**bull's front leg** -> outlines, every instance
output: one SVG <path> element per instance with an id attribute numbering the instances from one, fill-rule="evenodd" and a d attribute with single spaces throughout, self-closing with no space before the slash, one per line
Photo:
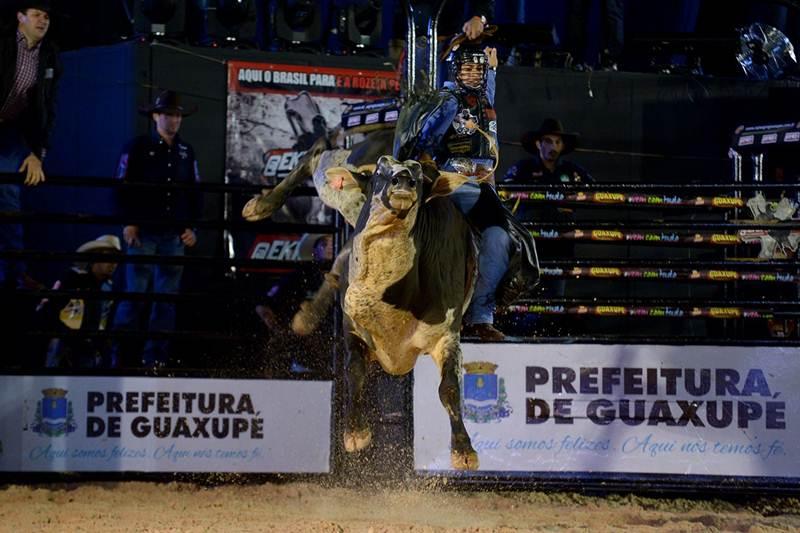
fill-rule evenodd
<path id="1" fill-rule="evenodd" d="M 372 432 L 368 422 L 368 406 L 366 400 L 366 386 L 368 375 L 368 349 L 364 341 L 353 334 L 353 325 L 350 319 L 345 315 L 346 370 L 347 393 L 344 438 L 344 446 L 346 451 L 351 453 L 365 449 L 371 443 Z"/>
<path id="2" fill-rule="evenodd" d="M 318 139 L 299 161 L 298 165 L 282 180 L 273 188 L 264 192 L 248 201 L 242 209 L 242 217 L 249 221 L 258 221 L 269 217 L 282 207 L 293 190 L 311 178 L 321 155 L 329 147 L 329 140 L 323 136 Z"/>
<path id="3" fill-rule="evenodd" d="M 447 338 L 442 340 L 433 355 L 440 369 L 441 379 L 439 387 L 439 397 L 448 415 L 451 426 L 451 464 L 454 469 L 461 470 L 478 470 L 479 462 L 478 456 L 471 444 L 471 440 L 463 422 L 460 373 L 461 367 L 461 351 L 458 336 L 454 338 Z"/>

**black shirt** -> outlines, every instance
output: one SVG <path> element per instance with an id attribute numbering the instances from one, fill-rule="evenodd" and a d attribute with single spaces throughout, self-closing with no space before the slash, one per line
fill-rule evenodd
<path id="1" fill-rule="evenodd" d="M 538 155 L 532 158 L 519 161 L 508 170 L 500 182 L 504 184 L 522 184 L 529 185 L 533 188 L 538 184 L 577 183 L 594 183 L 593 178 L 585 169 L 574 163 L 559 159 L 553 171 L 548 170 L 543 164 Z M 515 215 L 524 222 L 573 222 L 573 210 L 562 205 L 538 203 L 521 203 Z M 565 240 L 553 240 L 541 239 L 536 243 L 540 248 L 542 257 L 547 259 L 564 258 L 574 257 L 574 242 Z M 559 231 L 570 231 L 564 228 Z"/>
<path id="2" fill-rule="evenodd" d="M 199 183 L 200 179 L 197 160 L 192 146 L 176 135 L 171 146 L 155 131 L 151 134 L 137 137 L 128 143 L 121 155 L 116 177 L 128 183 Z M 153 232 L 176 231 L 180 232 L 184 229 L 193 227 L 193 223 L 202 216 L 202 196 L 199 191 L 183 189 L 166 190 L 122 188 L 118 192 L 118 202 L 121 214 L 129 218 L 129 224 L 142 226 L 139 220 L 173 220 L 179 223 L 173 227 L 155 226 L 145 229 Z"/>
<path id="3" fill-rule="evenodd" d="M 543 164 L 539 156 L 534 156 L 533 158 L 522 160 L 518 162 L 509 169 L 501 180 L 504 183 L 529 184 L 582 183 L 593 183 L 594 181 L 590 174 L 582 167 L 574 163 L 562 159 L 558 160 L 554 171 L 548 170 Z"/>

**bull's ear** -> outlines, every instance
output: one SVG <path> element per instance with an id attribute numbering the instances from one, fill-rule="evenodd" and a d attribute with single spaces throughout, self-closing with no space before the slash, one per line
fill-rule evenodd
<path id="1" fill-rule="evenodd" d="M 436 197 L 443 197 L 451 194 L 465 183 L 471 180 L 468 177 L 457 173 L 449 172 L 439 172 L 439 174 L 432 186 L 430 194 L 426 200 L 427 202 Z"/>
<path id="2" fill-rule="evenodd" d="M 341 167 L 333 167 L 325 171 L 326 176 L 326 180 L 330 188 L 336 190 L 342 190 L 348 187 L 353 187 L 351 186 L 359 187 L 358 182 L 351 172 L 347 168 Z"/>

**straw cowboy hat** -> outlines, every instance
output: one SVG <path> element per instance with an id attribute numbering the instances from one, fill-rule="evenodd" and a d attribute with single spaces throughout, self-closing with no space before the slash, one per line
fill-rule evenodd
<path id="1" fill-rule="evenodd" d="M 121 252 L 121 244 L 120 239 L 116 236 L 107 234 L 96 238 L 96 239 L 83 243 L 76 251 L 79 253 L 98 252 L 108 251 L 113 252 Z"/>
<path id="2" fill-rule="evenodd" d="M 521 141 L 522 147 L 530 153 L 535 154 L 539 153 L 536 142 L 546 135 L 560 135 L 565 146 L 561 154 L 567 154 L 571 152 L 575 149 L 579 137 L 578 133 L 565 131 L 562 124 L 559 120 L 551 118 L 545 119 L 537 130 L 527 132 L 522 136 Z"/>
<path id="3" fill-rule="evenodd" d="M 180 95 L 174 91 L 166 90 L 158 94 L 151 105 L 144 106 L 140 106 L 139 111 L 143 114 L 148 116 L 153 113 L 162 113 L 167 112 L 178 113 L 184 117 L 191 115 L 197 111 L 197 105 L 187 106 L 181 105 Z"/>

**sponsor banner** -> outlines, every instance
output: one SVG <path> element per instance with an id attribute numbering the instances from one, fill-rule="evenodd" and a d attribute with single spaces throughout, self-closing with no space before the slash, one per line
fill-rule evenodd
<path id="1" fill-rule="evenodd" d="M 686 318 L 747 319 L 775 319 L 776 313 L 768 309 L 764 310 L 735 307 L 688 307 L 666 306 L 638 306 L 604 305 L 595 306 L 581 305 L 572 306 L 536 304 L 522 305 L 511 305 L 504 308 L 504 313 L 527 313 L 557 315 L 565 315 L 569 314 L 580 315 L 628 317 Z"/>
<path id="2" fill-rule="evenodd" d="M 331 382 L 121 377 L 0 376 L 0 471 L 93 471 L 186 472 L 270 472 L 319 473 L 330 471 Z"/>
<path id="3" fill-rule="evenodd" d="M 636 267 L 608 267 L 592 266 L 580 267 L 576 266 L 569 269 L 559 268 L 542 268 L 541 273 L 544 278 L 580 278 L 585 277 L 601 279 L 605 278 L 620 279 L 653 280 L 710 281 L 720 282 L 733 281 L 752 281 L 772 283 L 796 283 L 800 280 L 800 276 L 789 272 L 763 272 L 728 270 L 700 270 Z"/>
<path id="4" fill-rule="evenodd" d="M 363 122 L 364 127 L 371 128 L 396 119 L 385 100 L 399 94 L 399 76 L 395 70 L 368 70 L 270 63 L 229 61 L 228 68 L 227 121 L 226 132 L 226 178 L 227 182 L 262 185 L 266 188 L 275 186 L 297 167 L 302 157 L 320 137 L 329 137 L 341 123 L 344 114 Z M 235 256 L 257 259 L 277 258 L 286 262 L 311 260 L 310 249 L 317 235 L 261 236 L 238 229 L 233 234 Z M 330 225 L 334 222 L 333 212 L 313 195 L 292 195 L 270 218 L 274 223 Z M 238 211 L 249 198 L 237 198 L 234 209 Z M 313 181 L 310 177 L 302 185 L 313 187 Z M 280 269 L 269 268 L 267 272 L 278 272 Z"/>
<path id="5" fill-rule="evenodd" d="M 702 244 L 716 246 L 731 246 L 743 244 L 761 243 L 764 238 L 775 238 L 778 232 L 771 230 L 738 230 L 736 234 L 726 234 L 705 232 L 690 234 L 674 232 L 666 232 L 631 230 L 577 229 L 572 231 L 560 232 L 554 229 L 533 228 L 529 231 L 534 238 L 553 240 L 588 240 L 598 242 L 661 244 Z M 797 248 L 797 244 L 800 240 L 800 230 L 790 229 L 782 236 L 786 242 L 781 244 L 794 252 Z"/>
<path id="6" fill-rule="evenodd" d="M 282 91 L 287 93 L 294 94 L 302 90 L 318 94 L 332 94 L 343 95 L 350 94 L 358 96 L 398 93 L 400 89 L 400 81 L 397 71 L 342 68 L 235 61 L 229 61 L 229 88 L 238 92 Z"/>
<path id="7" fill-rule="evenodd" d="M 463 344 L 463 392 L 465 424 L 480 458 L 480 470 L 490 472 L 588 472 L 738 476 L 800 477 L 800 406 L 798 348 L 692 346 Z M 450 471 L 450 423 L 438 399 L 439 371 L 428 357 L 416 364 L 414 380 L 414 451 L 417 471 Z"/>
<path id="8" fill-rule="evenodd" d="M 399 91 L 399 74 L 392 70 L 369 70 L 281 64 L 232 61 L 228 63 L 228 80 L 226 170 L 229 177 L 257 184 L 273 185 L 295 167 L 302 156 L 320 136 L 327 135 L 340 124 L 342 115 L 350 105 L 397 95 Z"/>
<path id="9" fill-rule="evenodd" d="M 565 203 L 621 204 L 642 206 L 675 207 L 696 207 L 701 206 L 705 207 L 726 209 L 746 206 L 742 198 L 724 197 L 683 197 L 672 195 L 645 194 L 639 193 L 593 192 L 587 192 L 565 193 L 557 191 L 515 191 L 501 190 L 497 192 L 501 198 L 508 200 L 518 200 L 528 202 Z"/>
<path id="10" fill-rule="evenodd" d="M 276 233 L 272 234 L 257 234 L 246 256 L 251 259 L 261 260 L 284 261 L 288 263 L 314 260 L 314 249 L 318 244 L 320 239 L 332 239 L 332 234 L 312 233 L 305 233 L 301 234 L 293 233 Z M 293 271 L 293 265 L 287 264 L 287 267 L 262 268 L 250 267 L 242 267 L 242 272 L 256 272 L 287 273 Z"/>

